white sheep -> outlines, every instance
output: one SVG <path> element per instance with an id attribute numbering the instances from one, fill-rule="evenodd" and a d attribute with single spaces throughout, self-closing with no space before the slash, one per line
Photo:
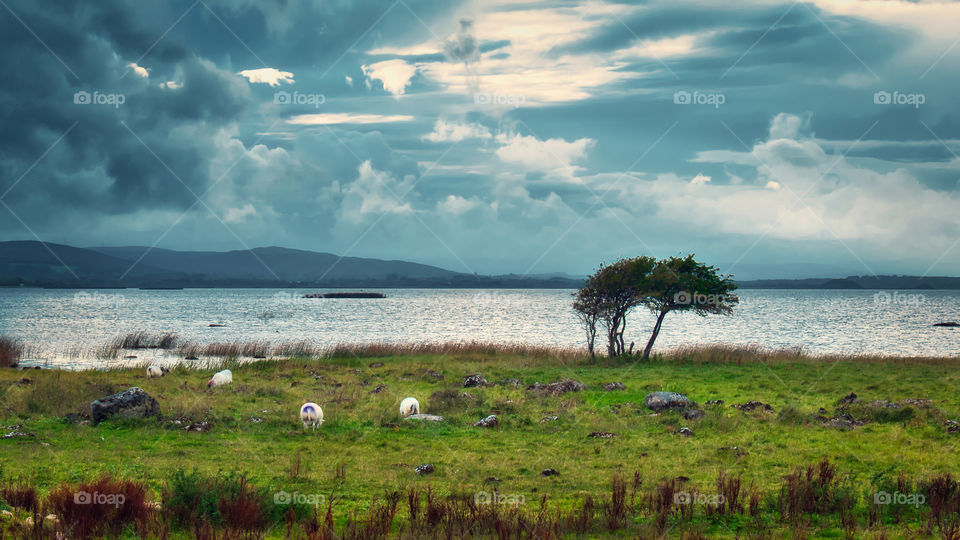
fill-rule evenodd
<path id="1" fill-rule="evenodd" d="M 321 426 L 324 420 L 323 412 L 320 406 L 312 402 L 307 402 L 300 408 L 300 418 L 303 423 L 305 430 L 308 426 L 312 426 L 315 429 L 320 426 Z"/>
<path id="2" fill-rule="evenodd" d="M 210 379 L 208 383 L 208 387 L 220 386 L 232 383 L 232 374 L 230 370 L 223 370 L 218 372 Z"/>
<path id="3" fill-rule="evenodd" d="M 146 370 L 148 378 L 155 378 L 164 376 L 167 371 L 162 368 L 155 365 L 150 365 Z"/>
<path id="4" fill-rule="evenodd" d="M 418 400 L 412 397 L 408 397 L 403 399 L 400 406 L 400 416 L 405 417 L 420 413 L 420 406 Z"/>

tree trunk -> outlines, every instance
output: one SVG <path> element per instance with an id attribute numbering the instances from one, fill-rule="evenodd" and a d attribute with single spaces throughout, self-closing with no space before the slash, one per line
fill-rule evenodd
<path id="1" fill-rule="evenodd" d="M 648 359 L 656 339 L 657 338 L 661 328 L 663 320 L 668 312 L 666 309 L 658 314 L 656 323 L 653 330 L 650 338 L 644 350 L 643 355 L 643 359 Z"/>

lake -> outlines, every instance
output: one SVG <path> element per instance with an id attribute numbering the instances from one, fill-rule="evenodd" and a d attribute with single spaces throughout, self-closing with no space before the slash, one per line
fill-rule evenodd
<path id="1" fill-rule="evenodd" d="M 414 289 L 382 290 L 386 299 L 305 299 L 306 289 L 71 290 L 0 288 L 0 333 L 20 339 L 30 347 L 23 363 L 68 367 L 94 367 L 106 364 L 91 352 L 119 335 L 134 331 L 173 332 L 186 339 L 201 343 L 263 340 L 275 343 L 306 340 L 320 347 L 346 343 L 388 342 L 393 343 L 471 341 L 583 347 L 583 334 L 570 308 L 570 290 L 504 290 Z M 721 343 L 728 344 L 756 344 L 773 348 L 802 346 L 809 353 L 960 356 L 960 329 L 932 327 L 935 322 L 959 320 L 960 291 L 741 290 L 741 303 L 731 317 L 701 317 L 691 314 L 669 314 L 655 349 L 663 351 L 681 345 Z M 642 347 L 654 322 L 651 313 L 639 309 L 630 319 L 625 339 Z M 144 350 L 137 361 L 152 353 Z"/>

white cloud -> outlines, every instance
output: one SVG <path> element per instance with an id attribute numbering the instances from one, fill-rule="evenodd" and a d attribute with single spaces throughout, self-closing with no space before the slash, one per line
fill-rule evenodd
<path id="1" fill-rule="evenodd" d="M 324 114 L 308 114 L 296 115 L 287 120 L 287 123 L 297 125 L 326 125 L 349 124 L 375 124 L 401 122 L 411 121 L 415 117 L 407 115 L 353 114 L 355 113 L 326 113 Z"/>
<path id="2" fill-rule="evenodd" d="M 252 83 L 264 83 L 270 85 L 271 87 L 278 86 L 282 83 L 290 84 L 294 83 L 294 74 L 290 72 L 282 71 L 272 68 L 259 68 L 261 69 L 247 70 L 240 71 L 238 74 L 248 79 Z"/>
<path id="3" fill-rule="evenodd" d="M 448 122 L 442 119 L 438 119 L 432 132 L 423 136 L 421 139 L 432 142 L 458 142 L 469 139 L 488 139 L 492 137 L 490 130 L 483 125 L 471 123 L 466 123 Z"/>
<path id="4" fill-rule="evenodd" d="M 781 189 L 781 185 L 777 182 L 772 180 L 766 183 L 765 187 L 768 189 L 776 191 Z"/>
<path id="5" fill-rule="evenodd" d="M 442 212 L 456 215 L 460 215 L 474 208 L 479 205 L 479 202 L 475 200 L 469 200 L 457 195 L 449 195 L 446 199 L 442 200 L 437 203 L 437 209 Z"/>
<path id="6" fill-rule="evenodd" d="M 133 70 L 134 73 L 140 77 L 145 78 L 149 76 L 148 70 L 140 66 L 133 62 L 127 64 L 127 67 Z"/>
<path id="7" fill-rule="evenodd" d="M 226 223 L 244 223 L 248 217 L 258 215 L 256 210 L 252 204 L 248 203 L 239 208 L 228 208 L 224 214 L 223 221 Z"/>
<path id="8" fill-rule="evenodd" d="M 703 185 L 711 181 L 711 177 L 702 174 L 698 174 L 693 178 L 691 179 L 690 183 L 694 185 Z"/>
<path id="9" fill-rule="evenodd" d="M 175 90 L 179 89 L 183 87 L 183 83 L 175 81 L 167 81 L 160 84 L 160 87 L 168 89 Z"/>
<path id="10" fill-rule="evenodd" d="M 361 66 L 364 74 L 371 80 L 380 80 L 385 90 L 396 96 L 403 95 L 412 78 L 417 73 L 417 67 L 402 60 L 398 59 L 394 59 Z"/>
<path id="11" fill-rule="evenodd" d="M 573 163 L 585 157 L 588 149 L 594 144 L 593 139 L 583 138 L 570 142 L 563 139 L 553 138 L 542 141 L 533 136 L 526 136 L 513 133 L 507 134 L 497 134 L 496 140 L 501 146 L 496 150 L 496 154 L 502 161 L 522 166 L 525 170 L 549 173 L 554 173 L 560 176 L 572 177 L 578 169 Z"/>
<path id="12" fill-rule="evenodd" d="M 345 78 L 345 82 L 348 86 L 353 87 L 353 78 L 348 75 L 346 75 Z"/>
<path id="13" fill-rule="evenodd" d="M 413 212 L 410 202 L 402 202 L 398 200 L 399 195 L 408 191 L 387 172 L 375 170 L 368 159 L 359 166 L 357 179 L 343 188 L 342 217 L 349 222 L 355 223 L 363 221 L 368 215 L 395 214 L 405 215 Z"/>

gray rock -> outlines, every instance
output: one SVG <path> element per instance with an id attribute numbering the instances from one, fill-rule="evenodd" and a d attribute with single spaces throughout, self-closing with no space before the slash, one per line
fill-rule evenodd
<path id="1" fill-rule="evenodd" d="M 696 420 L 703 417 L 705 413 L 699 409 L 688 409 L 683 411 L 682 415 L 684 419 L 691 420 Z"/>
<path id="2" fill-rule="evenodd" d="M 496 415 L 492 414 L 472 424 L 476 427 L 495 427 L 499 425 L 499 421 Z"/>
<path id="3" fill-rule="evenodd" d="M 564 378 L 545 385 L 538 382 L 531 385 L 526 388 L 527 390 L 540 392 L 551 395 L 558 396 L 568 392 L 578 392 L 586 389 L 586 385 L 577 381 L 568 378 Z"/>
<path id="4" fill-rule="evenodd" d="M 133 387 L 122 392 L 96 400 L 91 403 L 91 413 L 94 424 L 98 423 L 112 416 L 119 416 L 129 418 L 143 418 L 160 415 L 160 406 L 156 400 L 139 387 Z"/>
<path id="5" fill-rule="evenodd" d="M 683 427 L 679 429 L 678 433 L 685 436 L 689 437 L 694 436 L 694 432 L 688 427 Z"/>
<path id="6" fill-rule="evenodd" d="M 487 386 L 489 383 L 482 375 L 478 374 L 467 376 L 464 380 L 463 387 L 467 388 Z"/>
<path id="7" fill-rule="evenodd" d="M 548 416 L 544 416 L 541 420 L 541 423 L 544 423 L 558 420 L 559 417 L 556 415 L 546 415 Z"/>
<path id="8" fill-rule="evenodd" d="M 620 382 L 611 382 L 603 385 L 603 389 L 606 391 L 627 390 L 624 384 Z"/>
<path id="9" fill-rule="evenodd" d="M 435 465 L 427 463 L 429 464 L 421 464 L 415 468 L 415 472 L 420 475 L 426 475 L 435 472 Z"/>
<path id="10" fill-rule="evenodd" d="M 540 472 L 541 476 L 545 476 L 546 477 L 558 475 L 560 474 L 558 471 L 552 468 L 547 468 Z"/>
<path id="11" fill-rule="evenodd" d="M 647 408 L 656 412 L 661 412 L 668 409 L 683 409 L 689 406 L 691 403 L 688 397 L 682 394 L 671 392 L 665 392 L 659 391 L 648 394 L 644 399 L 644 404 Z"/>
<path id="12" fill-rule="evenodd" d="M 445 419 L 441 416 L 426 414 L 415 414 L 404 417 L 404 420 L 425 421 L 441 422 Z"/>
<path id="13" fill-rule="evenodd" d="M 851 393 L 837 401 L 837 406 L 844 406 L 859 402 L 860 400 L 855 393 L 851 392 Z"/>
<path id="14" fill-rule="evenodd" d="M 761 410 L 769 412 L 773 412 L 774 410 L 772 406 L 759 401 L 749 401 L 742 404 L 735 404 L 730 406 L 739 410 L 748 412 L 756 410 Z"/>
<path id="15" fill-rule="evenodd" d="M 593 432 L 588 435 L 588 438 L 594 438 L 611 439 L 617 436 L 613 433 L 607 432 Z"/>

